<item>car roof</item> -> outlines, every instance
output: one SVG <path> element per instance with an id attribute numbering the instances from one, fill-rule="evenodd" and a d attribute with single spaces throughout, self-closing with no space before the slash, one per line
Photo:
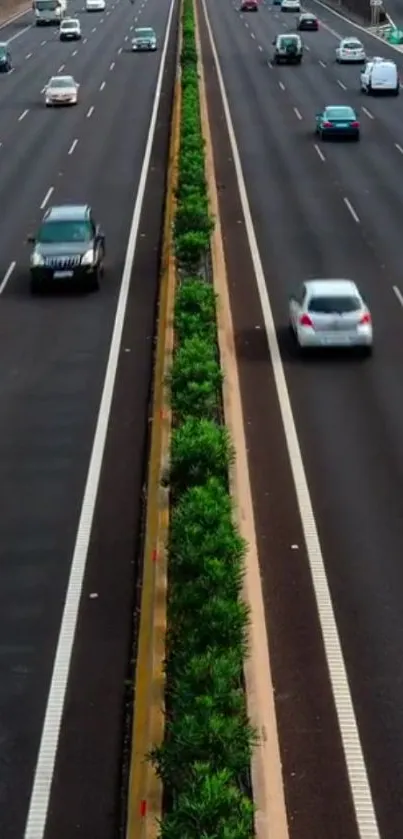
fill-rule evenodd
<path id="1" fill-rule="evenodd" d="M 361 42 L 358 37 L 354 36 L 346 36 L 341 39 L 341 43 L 346 42 L 352 42 L 359 43 L 361 46 Z"/>
<path id="2" fill-rule="evenodd" d="M 8 43 L 6 42 L 0 42 L 0 48 L 6 48 L 8 47 Z"/>
<path id="3" fill-rule="evenodd" d="M 65 18 L 65 19 L 61 21 L 61 25 L 68 24 L 79 24 L 80 22 L 78 18 Z"/>
<path id="4" fill-rule="evenodd" d="M 79 205 L 72 204 L 70 205 L 65 205 L 53 206 L 48 209 L 43 217 L 45 221 L 52 220 L 58 220 L 62 221 L 73 220 L 77 221 L 80 220 L 86 220 L 92 211 L 88 205 Z"/>
<path id="5" fill-rule="evenodd" d="M 343 111 L 343 112 L 347 111 L 355 114 L 355 111 L 353 107 L 349 105 L 327 105 L 324 109 L 325 112 L 331 111 L 333 112 L 334 111 L 338 112 Z"/>
<path id="6" fill-rule="evenodd" d="M 310 296 L 341 296 L 347 294 L 353 294 L 361 296 L 357 287 L 353 281 L 345 279 L 314 279 L 312 280 L 306 280 L 304 283 Z"/>
<path id="7" fill-rule="evenodd" d="M 138 32 L 151 31 L 149 30 L 154 31 L 153 27 L 149 26 L 145 27 L 139 27 L 135 28 L 135 32 Z"/>
<path id="8" fill-rule="evenodd" d="M 305 19 L 315 19 L 316 21 L 316 15 L 313 13 L 309 12 L 305 12 L 300 15 L 300 19 L 304 18 Z"/>
<path id="9" fill-rule="evenodd" d="M 54 82 L 55 80 L 74 81 L 74 77 L 70 75 L 56 75 L 51 77 L 50 82 Z"/>

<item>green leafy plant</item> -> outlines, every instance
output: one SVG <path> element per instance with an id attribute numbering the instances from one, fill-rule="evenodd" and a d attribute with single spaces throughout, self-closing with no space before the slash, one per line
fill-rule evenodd
<path id="1" fill-rule="evenodd" d="M 148 755 L 162 780 L 170 803 L 160 825 L 161 839 L 253 839 L 254 807 L 246 792 L 256 735 L 248 721 L 243 685 L 243 664 L 247 652 L 249 612 L 241 596 L 246 548 L 235 525 L 227 476 L 234 455 L 226 427 L 222 425 L 220 412 L 222 379 L 217 345 L 216 296 L 212 287 L 201 277 L 209 250 L 213 221 L 210 215 L 205 170 L 205 149 L 200 116 L 198 65 L 193 0 L 183 0 L 181 66 L 182 103 L 176 211 L 173 232 L 175 255 L 181 270 L 177 285 L 174 316 L 175 350 L 169 381 L 174 426 L 172 431 L 169 476 L 171 511 L 168 544 L 169 570 L 165 672 L 166 676 L 166 722 L 164 743 Z"/>
<path id="2" fill-rule="evenodd" d="M 187 339 L 181 343 L 175 355 L 170 375 L 171 399 L 171 404 L 176 423 L 184 421 L 187 417 L 215 419 L 219 408 L 218 395 L 222 380 L 222 375 L 217 356 L 217 350 L 212 342 L 196 335 Z"/>
<path id="3" fill-rule="evenodd" d="M 216 304 L 216 296 L 211 285 L 197 277 L 185 277 L 178 287 L 175 301 L 174 324 L 175 335 L 179 346 L 188 339 L 195 336 L 202 337 L 216 345 L 216 326 L 215 322 Z"/>
<path id="4" fill-rule="evenodd" d="M 181 425 L 173 431 L 171 445 L 171 460 L 170 475 L 171 489 L 175 499 L 192 486 L 204 484 L 211 476 L 221 480 L 225 487 L 228 477 L 228 470 L 233 454 L 227 429 L 210 420 L 189 418 Z"/>

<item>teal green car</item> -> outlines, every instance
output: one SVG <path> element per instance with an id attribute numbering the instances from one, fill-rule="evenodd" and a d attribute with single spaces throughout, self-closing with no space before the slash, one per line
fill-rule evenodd
<path id="1" fill-rule="evenodd" d="M 316 132 L 322 140 L 333 138 L 347 138 L 357 141 L 360 139 L 360 124 L 356 113 L 352 107 L 348 106 L 326 106 L 324 110 L 316 115 Z"/>

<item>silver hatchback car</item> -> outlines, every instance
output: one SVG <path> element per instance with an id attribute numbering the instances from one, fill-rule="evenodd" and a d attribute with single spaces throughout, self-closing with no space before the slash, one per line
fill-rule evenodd
<path id="1" fill-rule="evenodd" d="M 290 326 L 300 349 L 317 348 L 346 348 L 361 347 L 370 355 L 373 345 L 373 331 L 371 314 L 355 283 L 350 280 L 340 279 L 316 279 L 303 282 L 298 293 L 291 296 L 289 304 L 289 318 Z"/>

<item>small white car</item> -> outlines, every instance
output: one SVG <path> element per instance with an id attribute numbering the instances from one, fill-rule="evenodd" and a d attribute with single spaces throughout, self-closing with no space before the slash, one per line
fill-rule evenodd
<path id="1" fill-rule="evenodd" d="M 61 41 L 68 40 L 77 40 L 81 39 L 81 29 L 80 20 L 71 18 L 73 19 L 65 19 L 61 22 L 59 30 L 59 37 Z"/>
<path id="2" fill-rule="evenodd" d="M 383 93 L 388 93 L 397 97 L 400 92 L 400 81 L 397 66 L 394 61 L 383 59 L 377 57 L 366 63 L 360 77 L 360 84 L 361 92 L 368 94 Z"/>
<path id="3" fill-rule="evenodd" d="M 345 38 L 340 41 L 339 45 L 336 49 L 336 61 L 339 63 L 366 63 L 366 56 L 364 48 L 358 38 L 351 37 L 349 38 Z"/>
<path id="4" fill-rule="evenodd" d="M 373 341 L 373 331 L 371 314 L 355 283 L 350 280 L 340 279 L 316 279 L 303 282 L 297 293 L 290 298 L 289 307 L 289 319 L 290 327 L 300 350 L 312 348 L 349 348 L 360 347 L 368 354 L 372 353 Z"/>
<path id="5" fill-rule="evenodd" d="M 85 4 L 85 8 L 87 12 L 101 12 L 106 10 L 106 4 L 105 0 L 86 0 Z"/>
<path id="6" fill-rule="evenodd" d="M 300 13 L 301 9 L 301 5 L 300 0 L 282 0 L 280 8 L 282 12 L 291 12 Z"/>
<path id="7" fill-rule="evenodd" d="M 76 105 L 78 101 L 78 93 L 79 85 L 72 76 L 53 76 L 49 81 L 45 88 L 45 103 L 47 107 L 59 105 Z"/>

